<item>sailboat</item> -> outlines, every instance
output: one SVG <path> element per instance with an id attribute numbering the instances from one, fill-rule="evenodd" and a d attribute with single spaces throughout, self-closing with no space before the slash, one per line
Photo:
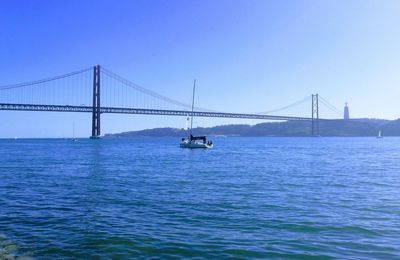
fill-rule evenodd
<path id="1" fill-rule="evenodd" d="M 213 144 L 211 140 L 207 141 L 207 137 L 205 136 L 194 136 L 192 135 L 193 121 L 194 101 L 195 93 L 196 80 L 194 80 L 193 90 L 192 103 L 192 110 L 190 124 L 189 133 L 188 137 L 184 138 L 182 138 L 180 145 L 181 148 L 212 148 Z"/>
<path id="2" fill-rule="evenodd" d="M 73 123 L 73 129 L 72 140 L 73 142 L 77 142 L 78 140 L 79 139 L 75 138 L 75 123 Z"/>
<path id="3" fill-rule="evenodd" d="M 379 130 L 377 138 L 383 138 L 383 136 L 381 134 L 381 130 Z"/>

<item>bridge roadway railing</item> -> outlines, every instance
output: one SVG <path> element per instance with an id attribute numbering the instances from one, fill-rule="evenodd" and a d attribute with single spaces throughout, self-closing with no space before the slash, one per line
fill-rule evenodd
<path id="1" fill-rule="evenodd" d="M 82 112 L 93 113 L 93 106 L 80 106 L 58 105 L 48 105 L 26 104 L 16 104 L 0 103 L 0 110 L 17 111 L 31 111 L 54 112 Z M 311 118 L 307 117 L 280 116 L 256 114 L 236 113 L 210 112 L 194 111 L 192 116 L 201 117 L 209 117 L 230 118 L 251 119 L 280 120 L 284 121 L 288 120 L 307 121 L 313 120 Z M 100 107 L 100 113 L 132 114 L 153 115 L 183 116 L 190 116 L 193 112 L 184 110 L 172 110 L 152 109 L 130 108 L 106 107 Z"/>

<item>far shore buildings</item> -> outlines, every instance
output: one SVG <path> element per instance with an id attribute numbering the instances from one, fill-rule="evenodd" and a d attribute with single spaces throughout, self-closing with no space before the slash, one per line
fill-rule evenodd
<path id="1" fill-rule="evenodd" d="M 345 104 L 344 111 L 344 120 L 349 120 L 350 119 L 349 114 L 349 109 L 347 101 Z"/>

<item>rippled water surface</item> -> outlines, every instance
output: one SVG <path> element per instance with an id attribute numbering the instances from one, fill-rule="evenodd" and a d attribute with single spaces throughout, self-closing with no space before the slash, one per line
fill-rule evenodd
<path id="1" fill-rule="evenodd" d="M 178 147 L 178 139 L 171 138 L 147 139 L 122 140 L 80 140 L 76 143 L 69 140 L 0 140 L 0 259 L 15 256 L 34 258 L 77 258 L 188 257 L 222 258 L 228 257 L 251 258 L 305 258 L 314 256 L 324 258 L 400 258 L 400 138 L 214 138 L 215 148 L 210 150 L 185 150 Z"/>

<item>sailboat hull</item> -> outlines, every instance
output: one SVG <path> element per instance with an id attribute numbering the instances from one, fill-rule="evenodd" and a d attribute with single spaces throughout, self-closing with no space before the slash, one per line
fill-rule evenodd
<path id="1" fill-rule="evenodd" d="M 208 144 L 192 143 L 181 143 L 180 146 L 182 148 L 201 148 L 205 149 L 212 148 L 213 146 L 213 144 Z"/>

